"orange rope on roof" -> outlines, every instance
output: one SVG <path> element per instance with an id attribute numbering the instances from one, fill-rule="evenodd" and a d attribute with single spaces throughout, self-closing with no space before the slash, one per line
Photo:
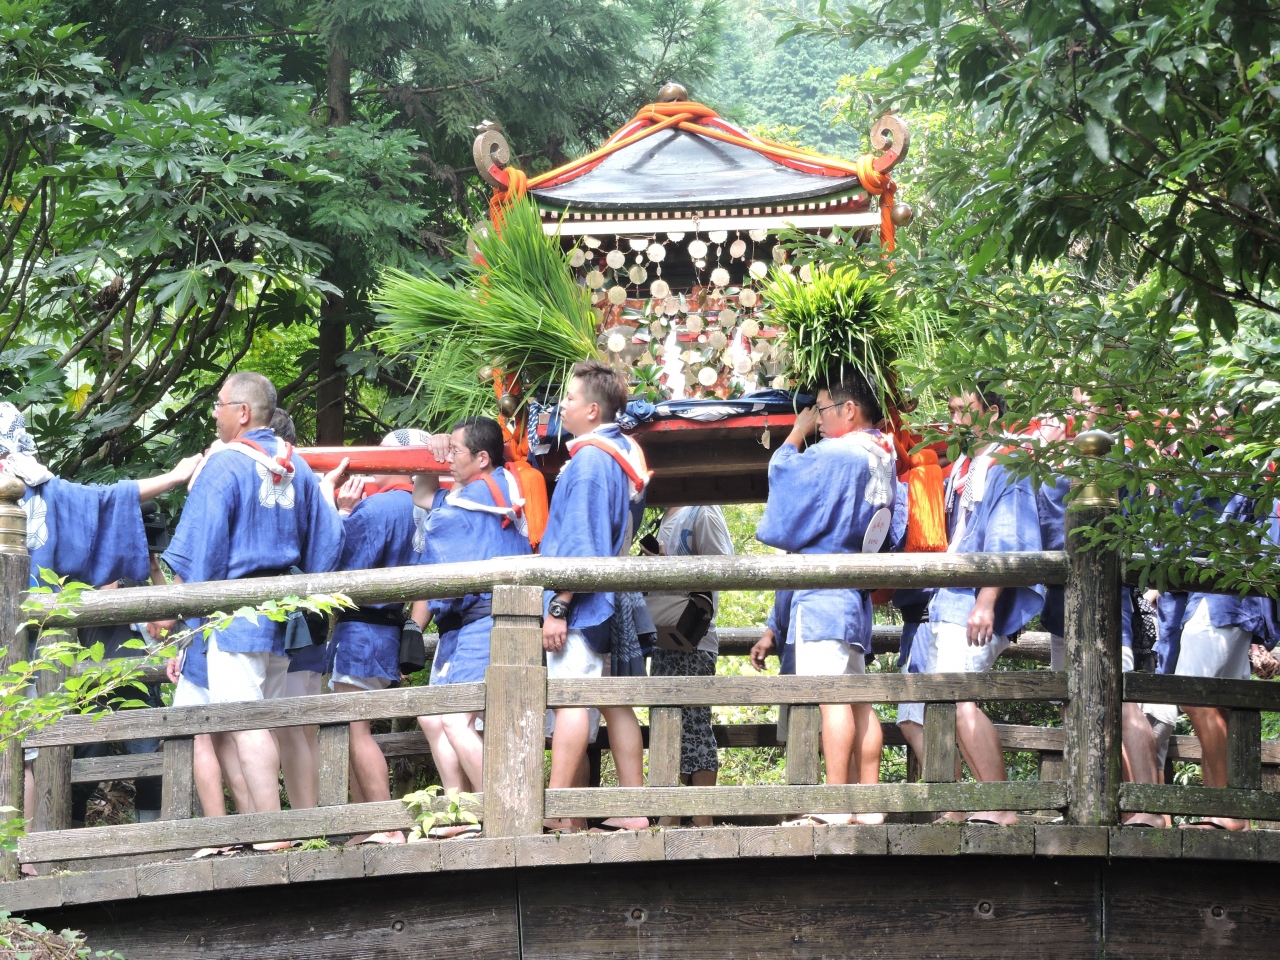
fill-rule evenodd
<path id="1" fill-rule="evenodd" d="M 666 129 L 676 128 L 756 151 L 785 166 L 825 176 L 856 176 L 868 193 L 878 197 L 881 216 L 881 242 L 886 252 L 895 249 L 895 229 L 890 213 L 897 185 L 889 175 L 873 168 L 875 157 L 866 153 L 853 163 L 754 136 L 727 123 L 711 108 L 695 102 L 676 101 L 648 104 L 601 146 L 578 159 L 531 178 L 513 166 L 502 169 L 493 167 L 489 170 L 498 180 L 507 179 L 507 189 L 498 189 L 490 203 L 490 217 L 495 226 L 500 226 L 503 206 L 525 195 L 528 190 L 570 182 L 593 169 L 611 154 Z"/>

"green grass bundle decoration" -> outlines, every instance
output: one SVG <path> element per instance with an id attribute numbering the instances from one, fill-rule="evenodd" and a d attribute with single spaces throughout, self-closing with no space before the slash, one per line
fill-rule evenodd
<path id="1" fill-rule="evenodd" d="M 906 401 L 899 387 L 895 367 L 900 360 L 932 352 L 933 330 L 929 319 L 895 310 L 889 299 L 883 279 L 859 276 L 849 268 L 813 267 L 809 283 L 789 273 L 777 271 L 763 289 L 769 321 L 784 329 L 792 361 L 791 377 L 799 388 L 815 389 L 827 380 L 840 379 L 854 369 L 864 376 L 885 405 L 902 409 Z"/>
<path id="2" fill-rule="evenodd" d="M 383 325 L 380 341 L 387 350 L 414 362 L 414 384 L 421 400 L 424 421 L 435 427 L 446 427 L 458 417 L 493 411 L 495 400 L 492 386 L 478 375 L 484 367 L 496 367 L 530 385 L 564 381 L 572 363 L 601 356 L 596 344 L 596 318 L 588 291 L 577 282 L 557 237 L 546 236 L 538 210 L 531 200 L 523 199 L 507 206 L 501 230 L 491 228 L 473 233 L 480 263 L 463 258 L 458 273 L 448 280 L 387 269 L 373 298 Z"/>

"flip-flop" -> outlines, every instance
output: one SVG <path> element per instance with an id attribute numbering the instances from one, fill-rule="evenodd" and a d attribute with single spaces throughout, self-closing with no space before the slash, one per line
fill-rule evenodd
<path id="1" fill-rule="evenodd" d="M 433 827 L 428 832 L 428 836 L 432 839 L 443 840 L 460 838 L 480 834 L 483 826 L 479 824 L 464 824 Z"/>
<path id="2" fill-rule="evenodd" d="M 276 852 L 290 849 L 301 846 L 301 841 L 292 841 L 265 842 L 252 844 L 252 850 L 260 852 Z"/>
<path id="3" fill-rule="evenodd" d="M 1007 826 L 1010 824 L 1005 824 L 999 821 L 984 817 L 967 817 L 961 822 L 965 823 L 986 824 L 998 826 Z"/>
<path id="4" fill-rule="evenodd" d="M 608 823 L 606 818 L 590 818 L 587 822 L 588 832 L 604 832 L 606 833 L 634 831 L 647 828 L 636 828 L 624 827 L 620 825 Z M 651 826 L 651 822 L 646 819 L 647 823 Z"/>
<path id="5" fill-rule="evenodd" d="M 1184 829 L 1213 829 L 1231 832 L 1227 827 L 1220 823 L 1206 819 L 1201 819 L 1178 825 Z"/>
<path id="6" fill-rule="evenodd" d="M 828 819 L 828 815 L 822 814 L 806 814 L 793 820 L 782 822 L 781 826 L 785 827 L 811 825 L 850 825 L 854 821 L 835 821 Z"/>
<path id="7" fill-rule="evenodd" d="M 201 859 L 213 856 L 233 856 L 247 849 L 246 845 L 242 844 L 233 844 L 228 846 L 216 847 L 207 847 L 199 849 L 188 859 L 195 860 Z"/>
<path id="8" fill-rule="evenodd" d="M 348 842 L 347 846 L 356 846 L 364 844 L 393 845 L 401 844 L 406 842 L 403 833 L 399 831 L 385 831 L 372 833 L 355 843 Z M 395 835 L 399 835 L 399 839 L 396 839 Z"/>

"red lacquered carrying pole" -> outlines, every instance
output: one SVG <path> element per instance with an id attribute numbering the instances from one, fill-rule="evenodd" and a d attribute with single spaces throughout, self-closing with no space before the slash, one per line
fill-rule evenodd
<path id="1" fill-rule="evenodd" d="M 450 470 L 448 464 L 435 459 L 426 447 L 349 446 L 351 447 L 336 447 L 296 448 L 296 452 L 308 463 L 317 474 L 323 474 L 337 467 L 345 457 L 350 460 L 348 474 L 401 474 L 430 473 L 447 474 Z"/>

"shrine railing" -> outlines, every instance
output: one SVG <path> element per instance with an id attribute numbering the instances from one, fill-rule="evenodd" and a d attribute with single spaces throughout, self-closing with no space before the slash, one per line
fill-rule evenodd
<path id="1" fill-rule="evenodd" d="M 532 557 L 437 568 L 404 568 L 88 593 L 69 616 L 50 617 L 48 622 L 85 626 L 201 615 L 283 597 L 342 592 L 358 603 L 409 601 L 493 590 L 491 663 L 483 683 L 351 693 L 250 703 L 129 711 L 94 717 L 69 716 L 27 738 L 25 746 L 40 748 L 35 766 L 37 813 L 17 852 L 21 862 L 48 863 L 172 852 L 200 847 L 408 828 L 412 823 L 402 802 L 347 803 L 350 721 L 485 710 L 486 744 L 483 789 L 477 800 L 486 837 L 539 835 L 544 817 L 673 816 L 776 816 L 813 811 L 916 813 L 983 810 L 1060 811 L 1068 825 L 1114 825 L 1123 810 L 1280 819 L 1280 794 L 1262 789 L 1261 710 L 1280 710 L 1280 684 L 1121 674 L 1119 558 L 1100 550 L 1075 546 L 1068 552 L 985 555 L 972 554 L 566 559 Z M 616 678 L 547 681 L 542 652 L 542 587 L 569 590 L 745 590 L 836 587 L 1023 586 L 1036 584 L 1066 585 L 1066 672 L 1002 671 L 987 674 Z M 320 728 L 320 807 L 272 813 L 194 818 L 193 738 L 196 734 L 316 724 Z M 1231 707 L 1229 784 L 1222 789 L 1120 783 L 1121 699 Z M 682 709 L 687 706 L 788 704 L 785 786 L 678 787 Z M 649 708 L 649 786 L 636 788 L 544 789 L 544 713 L 548 707 L 629 705 Z M 919 783 L 819 785 L 819 703 L 925 702 L 925 747 Z M 162 737 L 163 811 L 159 822 L 67 830 L 74 744 Z M 956 783 L 956 702 L 1053 701 L 1064 705 L 1061 729 L 1005 728 L 1005 740 L 1062 756 L 1062 763 L 1042 765 L 1042 781 Z M 18 609 L 28 576 L 26 554 L 12 548 L 0 557 L 5 592 L 0 607 L 0 630 L 13 637 L 25 616 Z M 8 743 L 1 750 L 3 802 L 21 806 L 21 744 Z M 1069 530 L 1096 522 L 1108 507 L 1078 500 L 1068 514 Z"/>

